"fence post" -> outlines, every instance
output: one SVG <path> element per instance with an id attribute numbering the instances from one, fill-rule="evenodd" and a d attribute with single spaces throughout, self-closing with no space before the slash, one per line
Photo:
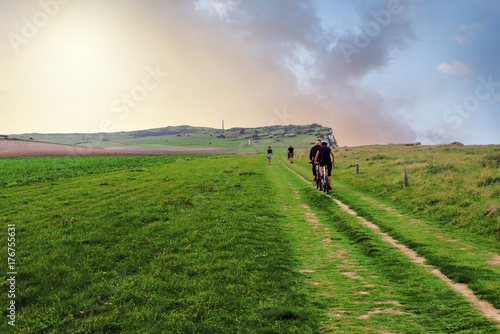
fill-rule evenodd
<path id="1" fill-rule="evenodd" d="M 408 186 L 408 172 L 404 172 L 403 174 L 404 188 L 407 188 Z"/>
<path id="2" fill-rule="evenodd" d="M 359 164 L 356 164 L 355 169 L 356 167 L 356 175 L 360 174 L 359 173 Z"/>

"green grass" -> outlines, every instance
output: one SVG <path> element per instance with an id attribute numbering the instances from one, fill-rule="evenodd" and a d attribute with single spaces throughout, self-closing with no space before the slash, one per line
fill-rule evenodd
<path id="1" fill-rule="evenodd" d="M 104 172 L 131 169 L 131 170 L 174 162 L 179 159 L 188 160 L 193 159 L 195 156 L 184 155 L 180 156 L 170 155 L 163 156 L 123 156 L 101 157 L 32 157 L 10 158 L 0 158 L 0 188 L 8 186 L 12 186 L 65 178 L 71 178 L 91 174 L 98 174 Z"/>
<path id="2" fill-rule="evenodd" d="M 17 250 L 18 328 L 23 332 L 142 333 L 146 332 L 163 333 L 313 333 L 317 325 L 305 294 L 299 290 L 300 282 L 294 259 L 289 257 L 289 243 L 282 230 L 284 221 L 276 209 L 279 204 L 262 196 L 250 197 L 246 194 L 270 191 L 261 173 L 256 173 L 256 159 L 214 157 L 150 167 L 134 172 L 119 171 L 11 188 L 0 198 L 3 222 L 17 225 Z M 6 294 L 1 295 L 2 306 L 6 304 Z M 1 252 L 7 253 L 3 242 Z"/>
<path id="3" fill-rule="evenodd" d="M 499 147 L 472 147 L 466 148 L 403 146 L 367 147 L 340 149 L 336 153 L 336 168 L 333 172 L 333 196 L 347 204 L 360 215 L 377 225 L 396 239 L 427 259 L 427 263 L 435 266 L 455 282 L 467 284 L 478 297 L 500 308 L 500 267 L 488 263 L 494 253 L 499 254 L 498 214 L 488 217 L 483 213 L 491 206 L 500 207 L 500 203 L 494 194 L 497 190 L 489 188 L 479 194 L 478 180 L 482 180 L 487 175 L 494 175 L 499 172 L 497 167 L 481 167 L 481 163 L 497 151 Z M 296 159 L 295 169 L 303 175 L 309 178 L 310 166 L 306 160 Z M 402 181 L 402 169 L 411 171 L 410 187 L 403 190 Z M 375 159 L 376 163 L 372 163 L 372 157 L 383 154 L 390 159 Z M 360 163 L 360 175 L 355 175 L 355 163 Z M 426 207 L 426 210 L 415 210 L 415 205 Z M 393 207 L 405 215 L 388 210 Z"/>
<path id="4" fill-rule="evenodd" d="M 492 207 L 500 208 L 500 168 L 499 162 L 500 150 L 499 145 L 458 147 L 450 145 L 435 146 L 401 145 L 390 145 L 347 148 L 340 148 L 333 151 L 336 157 L 336 167 L 333 177 L 340 183 L 348 185 L 357 190 L 368 193 L 417 218 L 425 218 L 443 226 L 465 230 L 490 238 L 494 242 L 500 241 L 500 213 L 487 216 L 487 211 Z M 409 188 L 403 190 L 403 174 L 406 170 L 409 174 Z M 360 174 L 355 176 L 355 164 L 359 164 Z"/>
<path id="5" fill-rule="evenodd" d="M 346 214 L 339 213 L 339 209 L 333 207 L 330 199 L 320 195 L 313 189 L 307 189 L 311 206 L 324 211 L 330 218 L 336 229 L 344 233 L 361 251 L 365 255 L 364 264 L 372 268 L 371 274 L 379 274 L 392 288 L 392 296 L 405 306 L 405 310 L 417 315 L 410 322 L 410 328 L 405 328 L 404 333 L 433 332 L 450 332 L 492 330 L 490 322 L 482 318 L 477 312 L 470 309 L 462 296 L 455 292 L 451 291 L 445 282 L 430 274 L 423 268 L 411 262 L 399 251 L 382 240 L 366 227 L 360 226 L 359 221 L 353 217 L 346 217 Z M 416 327 L 413 322 L 417 322 L 420 326 Z"/>
<path id="6" fill-rule="evenodd" d="M 287 160 L 282 152 L 269 167 L 265 155 L 174 157 L 94 157 L 73 159 L 68 174 L 61 172 L 55 177 L 43 172 L 60 163 L 60 158 L 20 159 L 4 168 L 8 177 L 18 165 L 25 172 L 35 165 L 43 182 L 25 182 L 33 176 L 20 177 L 18 182 L 0 190 L 0 219 L 5 223 L 1 240 L 6 240 L 7 224 L 16 224 L 16 298 L 17 314 L 15 331 L 4 321 L 0 323 L 0 332 L 45 333 L 334 333 L 342 331 L 349 333 L 497 333 L 495 326 L 444 283 L 405 257 L 353 217 L 341 211 L 331 199 L 315 190 L 279 164 L 278 159 Z M 496 298 L 498 272 L 477 264 L 485 259 L 488 243 L 476 248 L 474 257 L 448 249 L 416 227 L 367 205 L 361 214 L 386 222 L 383 228 L 415 248 L 428 249 L 428 257 L 448 257 L 450 266 L 474 269 L 478 276 L 469 282 L 483 287 L 481 298 Z M 358 191 L 347 186 L 336 194 L 354 205 L 364 206 Z M 308 177 L 310 166 L 299 158 L 291 168 Z M 312 211 L 327 230 L 312 229 L 307 216 Z M 355 280 L 343 275 L 346 270 L 357 271 L 364 280 Z M 331 252 L 346 250 L 348 258 L 331 258 Z M 373 314 L 369 312 L 390 308 L 400 312 Z M 7 293 L 1 293 L 0 305 L 8 305 Z M 8 288 L 7 279 L 0 274 L 3 292 Z M 467 243 L 477 241 L 477 236 L 465 234 Z M 7 255 L 6 242 L 1 242 L 0 252 Z M 392 299 L 400 304 L 379 304 Z M 333 242 L 325 244 L 324 232 Z M 440 232 L 443 227 L 436 223 L 434 228 Z M 342 311 L 338 319 L 331 314 Z M 315 272 L 300 272 L 313 267 Z"/>
<path id="7" fill-rule="evenodd" d="M 340 210 L 330 197 L 324 195 L 295 176 L 291 178 L 284 178 L 280 185 L 282 193 L 289 191 L 290 195 L 282 194 L 282 201 L 287 204 L 287 212 L 291 221 L 289 229 L 295 244 L 301 251 L 302 268 L 313 269 L 313 273 L 307 274 L 309 279 L 317 282 L 317 287 L 310 287 L 319 295 L 317 302 L 328 316 L 322 319 L 328 332 L 377 333 L 381 331 L 411 333 L 497 333 L 496 329 L 475 310 L 471 310 L 469 305 L 461 295 L 449 289 L 447 284 L 420 266 L 412 262 L 398 250 L 390 245 L 370 229 L 361 224 L 358 219 Z M 298 216 L 300 201 L 306 202 L 319 220 L 311 224 Z M 388 311 L 392 309 L 398 312 L 367 316 L 374 310 Z M 302 200 L 290 200 L 292 194 L 298 190 Z M 275 174 L 277 178 L 290 173 L 280 166 L 280 173 Z M 347 278 L 344 272 L 352 272 L 359 277 L 355 279 Z M 293 169 L 301 171 L 303 166 L 299 165 L 290 165 Z M 292 183 L 292 188 L 287 190 L 286 182 Z M 325 244 L 325 237 L 333 242 Z"/>

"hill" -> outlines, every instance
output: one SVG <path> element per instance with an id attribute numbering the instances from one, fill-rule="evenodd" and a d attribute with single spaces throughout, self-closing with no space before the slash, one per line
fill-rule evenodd
<path id="1" fill-rule="evenodd" d="M 317 124 L 309 125 L 278 125 L 255 128 L 244 128 L 240 127 L 224 130 L 204 127 L 182 126 L 172 126 L 160 128 L 125 132 L 103 133 L 92 134 L 88 133 L 44 134 L 33 133 L 13 135 L 11 137 L 27 140 L 40 141 L 49 143 L 71 145 L 98 148 L 138 147 L 159 150 L 180 151 L 196 149 L 213 149 L 246 152 L 261 151 L 269 146 L 274 148 L 287 147 L 291 145 L 297 148 L 307 148 L 317 140 L 327 140 L 333 147 L 338 145 L 331 128 L 327 128 Z"/>

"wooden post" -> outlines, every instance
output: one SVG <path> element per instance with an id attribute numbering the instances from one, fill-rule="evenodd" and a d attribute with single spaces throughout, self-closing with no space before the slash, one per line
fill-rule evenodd
<path id="1" fill-rule="evenodd" d="M 359 173 L 359 164 L 356 164 L 355 168 L 356 166 L 356 175 L 360 174 Z"/>
<path id="2" fill-rule="evenodd" d="M 407 188 L 408 186 L 408 172 L 404 172 L 403 174 L 404 184 L 404 188 Z"/>

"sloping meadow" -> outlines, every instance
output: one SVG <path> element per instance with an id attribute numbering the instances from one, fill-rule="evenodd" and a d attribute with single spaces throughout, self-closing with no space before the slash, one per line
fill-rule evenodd
<path id="1" fill-rule="evenodd" d="M 4 320 L 0 325 L 0 332 L 39 333 L 43 332 L 122 333 L 158 332 L 165 333 L 240 333 L 266 332 L 299 333 L 316 332 L 317 325 L 306 297 L 301 291 L 295 262 L 289 256 L 289 243 L 282 230 L 283 219 L 275 208 L 281 206 L 269 195 L 270 189 L 260 169 L 268 166 L 261 161 L 238 156 L 184 157 L 168 157 L 164 164 L 128 160 L 113 171 L 104 171 L 97 157 L 95 170 L 88 168 L 82 173 L 73 159 L 74 177 L 36 176 L 37 183 L 23 182 L 21 178 L 4 182 L 11 186 L 0 190 L 1 219 L 4 227 L 1 240 L 6 240 L 7 224 L 15 226 L 16 291 L 13 299 L 3 293 L 0 298 L 1 306 L 15 301 L 15 329 L 7 323 L 8 310 L 3 312 Z M 0 251 L 7 255 L 7 242 L 1 242 Z M 44 159 L 46 169 L 53 170 L 50 159 Z M 7 277 L 0 277 L 4 289 L 8 289 Z M 92 157 L 80 160 L 87 166 Z"/>
<path id="2" fill-rule="evenodd" d="M 409 145 L 388 145 L 347 148 L 341 148 L 334 150 L 336 161 L 335 177 L 352 185 L 356 188 L 388 200 L 415 216 L 430 218 L 446 226 L 458 227 L 499 242 L 500 235 L 500 145 L 484 146 L 465 146 L 449 145 L 431 146 Z M 403 172 L 408 172 L 409 188 L 403 189 Z M 355 164 L 359 165 L 359 175 L 355 174 Z"/>

